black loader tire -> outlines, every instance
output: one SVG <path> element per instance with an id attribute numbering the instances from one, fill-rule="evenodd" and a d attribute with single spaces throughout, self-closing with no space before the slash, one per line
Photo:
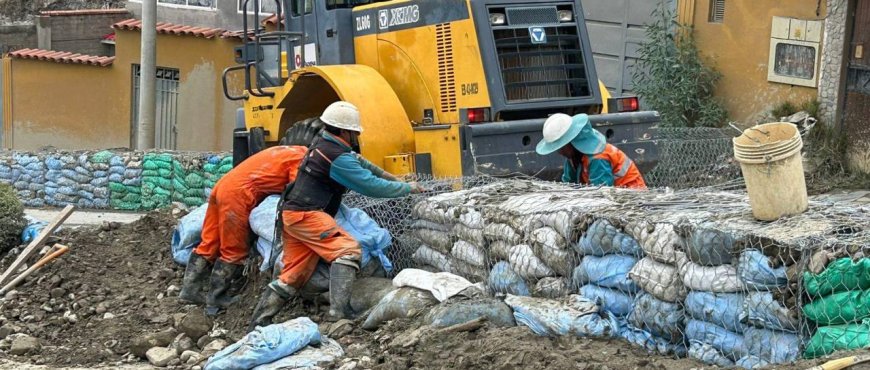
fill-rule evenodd
<path id="1" fill-rule="evenodd" d="M 314 140 L 320 133 L 325 125 L 317 118 L 309 118 L 295 123 L 285 131 L 285 135 L 280 142 L 281 145 L 297 146 L 310 146 Z"/>

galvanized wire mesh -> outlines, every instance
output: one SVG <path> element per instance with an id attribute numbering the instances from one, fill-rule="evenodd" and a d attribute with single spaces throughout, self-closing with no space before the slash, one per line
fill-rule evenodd
<path id="1" fill-rule="evenodd" d="M 862 256 L 870 241 L 870 234 L 862 229 L 870 223 L 870 208 L 813 201 L 808 212 L 769 223 L 754 221 L 745 195 L 711 188 L 676 191 L 658 189 L 639 191 L 605 188 L 581 188 L 522 179 L 477 178 L 424 182 L 433 192 L 425 195 L 393 200 L 377 200 L 354 196 L 347 197 L 348 205 L 361 208 L 395 236 L 389 255 L 399 270 L 410 267 L 449 272 L 486 285 L 490 293 L 554 298 L 577 294 L 597 302 L 609 331 L 579 330 L 577 334 L 618 337 L 656 353 L 680 357 L 691 357 L 710 364 L 750 368 L 791 362 L 870 345 L 870 261 Z"/>
<path id="2" fill-rule="evenodd" d="M 659 139 L 657 144 L 659 160 L 658 164 L 650 171 L 643 174 L 647 184 L 653 187 L 670 187 L 676 189 L 703 187 L 728 183 L 741 178 L 739 165 L 734 161 L 731 139 L 736 131 L 732 129 L 700 128 L 658 128 L 658 135 Z"/>

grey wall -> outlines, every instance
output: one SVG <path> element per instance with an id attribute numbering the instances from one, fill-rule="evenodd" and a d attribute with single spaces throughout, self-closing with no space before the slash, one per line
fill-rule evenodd
<path id="1" fill-rule="evenodd" d="M 171 7 L 159 4 L 157 8 L 157 21 L 190 26 L 219 28 L 232 31 L 242 29 L 242 16 L 237 9 L 238 5 L 237 0 L 217 0 L 217 9 L 207 9 Z M 126 7 L 133 13 L 135 18 L 141 19 L 141 2 L 128 1 Z M 248 21 L 253 22 L 252 15 Z M 249 28 L 253 26 L 249 22 Z M 261 0 L 264 1 L 274 1 L 272 0 Z"/>
<path id="2" fill-rule="evenodd" d="M 631 93 L 633 87 L 632 80 L 632 73 L 633 67 L 638 58 L 637 52 L 639 45 L 644 39 L 644 29 L 643 25 L 649 21 L 651 13 L 659 2 L 652 0 L 581 0 L 590 37 L 590 41 L 599 78 L 614 95 Z M 674 4 L 674 0 L 660 0 Z"/>
<path id="3" fill-rule="evenodd" d="M 27 48 L 37 48 L 37 37 L 36 26 L 32 24 L 27 24 L 25 25 L 0 25 L 0 54 L 6 53 L 12 51 Z"/>
<path id="4" fill-rule="evenodd" d="M 38 25 L 38 33 L 42 40 L 50 39 L 49 45 L 39 47 L 57 51 L 65 51 L 90 55 L 109 55 L 113 54 L 113 49 L 101 43 L 102 37 L 112 32 L 111 25 L 119 21 L 130 18 L 130 14 L 94 14 L 88 15 L 40 16 L 37 21 Z M 49 32 L 50 37 L 41 37 Z"/>

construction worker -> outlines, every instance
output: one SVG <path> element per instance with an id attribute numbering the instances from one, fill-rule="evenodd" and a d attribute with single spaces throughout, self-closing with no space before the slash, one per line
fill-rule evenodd
<path id="1" fill-rule="evenodd" d="M 212 190 L 201 235 L 201 242 L 191 255 L 187 265 L 179 298 L 189 303 L 206 304 L 206 310 L 209 315 L 215 315 L 224 308 L 235 300 L 227 294 L 231 282 L 241 276 L 244 264 L 249 254 L 250 237 L 249 214 L 266 197 L 273 194 L 280 194 L 287 185 L 295 181 L 299 166 L 305 158 L 307 148 L 303 146 L 276 146 L 262 151 L 246 159 L 220 179 Z M 208 295 L 203 293 L 205 281 L 209 280 Z"/>
<path id="2" fill-rule="evenodd" d="M 554 114 L 547 119 L 543 128 L 543 140 L 539 142 L 536 148 L 537 154 L 546 155 L 556 152 L 566 158 L 561 178 L 563 182 L 597 186 L 610 186 L 640 189 L 646 189 L 646 185 L 637 167 L 632 160 L 616 147 L 607 143 L 605 136 L 593 128 L 586 114 L 580 114 L 573 117 L 563 114 Z"/>
<path id="3" fill-rule="evenodd" d="M 355 106 L 346 102 L 336 102 L 326 108 L 320 119 L 325 125 L 324 131 L 310 148 L 307 156 L 300 168 L 296 181 L 285 195 L 282 202 L 283 242 L 283 269 L 277 280 L 268 284 L 253 314 L 250 330 L 258 326 L 268 325 L 288 300 L 296 295 L 312 275 L 320 258 L 330 264 L 329 293 L 330 307 L 326 320 L 333 321 L 348 317 L 350 313 L 350 289 L 359 268 L 361 253 L 360 245 L 349 233 L 337 225 L 335 219 L 344 194 L 349 189 L 366 196 L 381 198 L 394 198 L 422 192 L 420 184 L 403 182 L 358 155 L 358 137 L 361 131 L 359 112 Z"/>

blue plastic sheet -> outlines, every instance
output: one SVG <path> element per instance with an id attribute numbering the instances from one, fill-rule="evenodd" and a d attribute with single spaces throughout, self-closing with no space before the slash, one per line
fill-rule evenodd
<path id="1" fill-rule="evenodd" d="M 594 285 L 586 285 L 580 288 L 580 294 L 585 297 L 599 304 L 604 309 L 619 317 L 627 316 L 631 312 L 633 305 L 633 297 L 623 292 L 617 290 L 601 287 Z"/>
<path id="2" fill-rule="evenodd" d="M 658 337 L 644 330 L 628 325 L 623 325 L 620 330 L 620 337 L 634 345 L 645 349 L 651 353 L 655 353 L 666 356 L 685 357 L 687 354 L 687 349 L 684 343 L 672 343 L 668 340 L 664 338 Z"/>
<path id="3" fill-rule="evenodd" d="M 685 317 L 684 311 L 679 304 L 662 301 L 647 293 L 644 292 L 637 296 L 632 311 L 628 317 L 628 321 L 633 327 L 644 329 L 654 335 L 665 339 L 671 342 L 682 342 L 683 332 L 683 325 Z"/>
<path id="4" fill-rule="evenodd" d="M 740 359 L 736 362 L 736 366 L 746 369 L 756 369 L 768 367 L 770 363 L 756 356 L 749 355 Z"/>
<path id="5" fill-rule="evenodd" d="M 592 223 L 579 241 L 575 246 L 575 250 L 580 254 L 587 255 L 603 256 L 609 254 L 621 254 L 639 257 L 643 255 L 643 251 L 635 239 L 620 231 L 605 220 L 601 219 Z"/>
<path id="6" fill-rule="evenodd" d="M 748 293 L 744 301 L 744 308 L 741 314 L 741 322 L 745 322 L 758 327 L 766 328 L 797 333 L 799 326 L 799 321 L 795 311 L 789 310 L 776 300 L 771 292 L 752 292 Z"/>
<path id="7" fill-rule="evenodd" d="M 780 364 L 792 362 L 797 360 L 801 354 L 800 349 L 801 340 L 797 335 L 780 331 L 750 327 L 744 331 L 744 340 L 750 354 L 758 357 L 768 362 L 776 364 Z"/>
<path id="8" fill-rule="evenodd" d="M 744 295 L 739 293 L 718 293 L 693 291 L 688 294 L 685 301 L 685 311 L 688 316 L 695 319 L 715 324 L 733 332 L 742 333 L 745 326 L 741 323 L 740 318 L 742 311 Z"/>
<path id="9" fill-rule="evenodd" d="M 321 335 L 317 324 L 306 317 L 301 317 L 283 323 L 270 325 L 265 327 L 258 327 L 239 341 L 218 352 L 208 360 L 205 366 L 205 370 L 225 370 L 250 369 L 259 365 L 268 364 L 285 357 L 289 356 L 311 344 L 315 345 L 321 343 Z"/>
<path id="10" fill-rule="evenodd" d="M 703 363 L 725 368 L 729 368 L 735 366 L 735 362 L 726 357 L 714 347 L 708 344 L 695 341 L 691 341 L 688 350 L 688 357 L 695 359 Z"/>
<path id="11" fill-rule="evenodd" d="M 322 368 L 327 364 L 332 363 L 345 354 L 339 343 L 326 337 L 322 337 L 322 343 L 318 346 L 308 346 L 290 356 L 283 358 L 271 363 L 257 366 L 252 370 L 274 370 L 297 369 L 317 369 Z"/>
<path id="12" fill-rule="evenodd" d="M 770 259 L 759 250 L 751 249 L 746 249 L 739 257 L 737 266 L 737 270 L 746 285 L 758 289 L 774 288 L 784 286 L 788 284 L 788 279 L 786 275 L 786 266 L 781 266 L 777 268 L 770 267 Z"/>
<path id="13" fill-rule="evenodd" d="M 529 296 L 530 292 L 528 286 L 521 276 L 514 271 L 508 262 L 500 261 L 494 265 L 488 278 L 488 287 L 495 293 L 505 293 L 520 296 Z"/>
<path id="14" fill-rule="evenodd" d="M 28 217 L 26 217 L 28 223 L 22 232 L 21 240 L 23 244 L 29 243 L 34 238 L 49 224 L 47 222 L 38 220 Z"/>
<path id="15" fill-rule="evenodd" d="M 574 335 L 582 337 L 616 337 L 619 333 L 620 324 L 615 316 L 606 311 L 588 310 L 595 304 L 578 296 L 574 295 L 568 298 L 567 302 L 541 298 L 509 296 L 504 301 L 514 310 L 514 317 L 519 325 L 528 326 L 536 335 L 553 337 L 557 336 Z"/>
<path id="16" fill-rule="evenodd" d="M 581 262 L 574 270 L 572 276 L 572 280 L 575 287 L 591 284 L 616 289 L 628 293 L 636 293 L 639 289 L 635 283 L 628 278 L 628 273 L 637 262 L 637 258 L 631 256 L 611 254 L 600 257 L 592 255 L 585 256 Z"/>
<path id="17" fill-rule="evenodd" d="M 686 325 L 685 332 L 685 336 L 690 342 L 694 341 L 707 344 L 711 346 L 733 361 L 735 361 L 749 354 L 746 344 L 742 335 L 730 331 L 720 326 L 707 322 L 695 320 L 689 320 Z"/>
<path id="18" fill-rule="evenodd" d="M 171 253 L 175 262 L 182 265 L 186 265 L 192 251 L 201 241 L 201 233 L 208 204 L 206 203 L 191 212 L 182 218 L 173 232 L 171 247 Z"/>

